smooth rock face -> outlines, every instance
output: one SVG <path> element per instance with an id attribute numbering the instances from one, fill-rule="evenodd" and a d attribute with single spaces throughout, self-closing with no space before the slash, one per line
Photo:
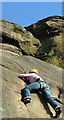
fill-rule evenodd
<path id="1" fill-rule="evenodd" d="M 41 45 L 38 50 L 36 56 L 37 57 L 47 62 L 54 64 L 63 68 L 64 68 L 64 46 L 63 48 L 64 44 L 64 38 L 63 40 L 64 36 L 64 17 L 58 16 L 51 16 L 53 17 L 49 17 L 42 20 L 40 20 L 37 22 L 29 26 L 25 27 L 26 29 L 27 30 L 31 32 L 34 36 L 36 38 L 40 40 L 41 44 Z"/>
<path id="2" fill-rule="evenodd" d="M 33 55 L 33 57 L 36 52 L 40 44 L 40 41 L 38 39 L 34 38 L 32 34 L 30 32 L 26 31 L 26 29 L 16 24 L 3 20 L 2 21 L 1 19 L 0 24 L 2 24 L 2 30 L 1 28 L 2 32 L 2 38 L 3 38 L 2 42 L 5 43 L 11 44 L 19 48 L 21 48 L 21 52 L 24 54 Z"/>
<path id="3" fill-rule="evenodd" d="M 21 89 L 25 88 L 26 82 L 19 78 L 18 75 L 25 72 L 29 72 L 30 69 L 34 68 L 38 69 L 39 73 L 39 74 L 42 78 L 46 78 L 47 79 L 49 84 L 50 84 L 50 90 L 53 96 L 54 94 L 58 99 L 59 89 L 59 88 L 62 89 L 62 69 L 52 65 L 44 62 L 40 60 L 30 56 L 20 56 L 18 48 L 12 45 L 6 44 L 0 44 L 0 53 L 3 52 L 0 55 L 0 59 L 2 57 L 2 61 L 0 60 L 0 67 L 2 67 L 2 109 L 0 109 L 2 112 L 2 118 L 52 118 L 52 114 L 53 116 L 55 113 L 51 106 L 49 104 L 47 105 L 41 94 L 42 93 L 31 93 L 31 103 L 26 106 L 24 104 L 21 100 L 22 96 L 21 95 Z M 61 107 L 62 110 L 62 104 L 59 103 Z M 60 100 L 62 101 L 62 99 L 60 96 Z M 62 115 L 62 113 L 60 116 L 61 119 Z"/>

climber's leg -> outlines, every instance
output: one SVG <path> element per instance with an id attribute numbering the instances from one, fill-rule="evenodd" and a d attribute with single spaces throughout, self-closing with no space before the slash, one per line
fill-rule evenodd
<path id="1" fill-rule="evenodd" d="M 30 92 L 35 90 L 40 89 L 40 83 L 36 82 L 35 82 L 31 84 L 26 86 L 23 90 L 23 102 L 25 99 L 29 99 L 27 98 L 31 99 L 30 94 Z"/>

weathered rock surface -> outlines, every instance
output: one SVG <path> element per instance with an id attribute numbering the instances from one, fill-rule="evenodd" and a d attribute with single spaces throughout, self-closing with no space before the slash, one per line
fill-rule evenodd
<path id="1" fill-rule="evenodd" d="M 64 68 L 64 17 L 60 16 L 52 16 L 47 18 L 46 18 L 42 20 L 40 20 L 37 22 L 29 26 L 25 27 L 26 29 L 27 30 L 31 32 L 34 36 L 36 38 L 40 40 L 41 44 L 41 45 L 38 50 L 36 56 L 37 57 L 45 61 L 56 65 Z"/>
<path id="2" fill-rule="evenodd" d="M 34 56 L 40 59 L 53 64 L 58 66 L 64 68 L 64 38 L 63 40 L 64 36 L 64 17 L 60 16 L 51 16 L 53 17 L 49 17 L 42 20 L 40 20 L 36 23 L 31 25 L 24 28 L 16 24 L 8 22 L 9 21 L 2 20 L 1 19 L 0 24 L 2 24 L 2 38 L 3 38 L 2 42 L 4 43 L 8 43 L 13 45 L 21 49 L 21 53 L 25 55 L 29 55 Z"/>
<path id="3" fill-rule="evenodd" d="M 31 68 L 35 68 L 38 69 L 39 73 L 39 74 L 42 78 L 46 78 L 47 79 L 49 84 L 50 84 L 50 88 L 52 95 L 55 95 L 58 99 L 59 89 L 59 88 L 62 89 L 62 70 L 64 71 L 63 69 L 52 65 L 30 56 L 20 56 L 19 52 L 20 50 L 20 49 L 12 45 L 6 44 L 1 44 L 0 42 L 0 53 L 1 53 L 1 50 L 2 50 L 2 54 L 1 54 L 0 55 L 0 58 L 2 57 L 2 60 L 0 59 L 0 63 L 0 67 L 2 67 L 2 109 L 0 106 L 0 111 L 2 111 L 2 118 L 52 118 L 52 114 L 53 115 L 55 114 L 53 109 L 51 108 L 49 104 L 46 104 L 46 103 L 43 98 L 43 97 L 40 93 L 36 94 L 37 93 L 31 93 L 31 99 L 32 97 L 31 103 L 26 106 L 24 104 L 21 100 L 21 89 L 23 89 L 25 87 L 26 83 L 22 79 L 18 78 L 18 75 L 21 73 L 28 72 Z M 59 103 L 61 107 L 62 110 L 62 104 Z M 62 101 L 62 97 L 60 97 L 61 102 Z M 60 116 L 61 119 L 62 115 L 62 113 Z"/>
<path id="4" fill-rule="evenodd" d="M 30 32 L 26 31 L 26 29 L 16 24 L 3 20 L 2 21 L 1 19 L 0 24 L 2 24 L 2 30 L 1 28 L 2 32 L 1 30 L 2 34 L 2 38 L 3 38 L 2 42 L 5 43 L 11 44 L 19 48 L 21 48 L 22 55 L 23 54 L 33 55 L 33 57 L 36 52 L 38 48 L 38 47 L 40 44 L 39 40 L 34 37 L 33 36 Z"/>

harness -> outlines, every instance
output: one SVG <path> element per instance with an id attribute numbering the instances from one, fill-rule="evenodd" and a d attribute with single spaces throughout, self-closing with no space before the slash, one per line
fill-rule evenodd
<path id="1" fill-rule="evenodd" d="M 40 83 L 40 89 L 50 90 L 49 89 L 49 85 L 44 81 L 40 80 L 40 78 L 38 78 L 37 77 L 36 82 Z M 45 87 L 45 85 L 46 85 L 46 86 Z"/>

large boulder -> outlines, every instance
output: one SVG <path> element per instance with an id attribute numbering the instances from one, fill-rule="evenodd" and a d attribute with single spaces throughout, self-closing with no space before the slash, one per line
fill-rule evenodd
<path id="1" fill-rule="evenodd" d="M 41 45 L 38 50 L 36 56 L 37 57 L 45 61 L 56 65 L 64 68 L 64 38 L 63 40 L 64 36 L 64 17 L 60 16 L 53 16 L 40 20 L 37 22 L 29 26 L 25 27 L 26 29 L 27 30 L 31 32 L 34 36 L 36 38 L 40 40 L 41 44 Z"/>
<path id="2" fill-rule="evenodd" d="M 11 44 L 21 49 L 22 54 L 33 55 L 33 57 L 36 52 L 40 44 L 40 41 L 34 37 L 33 36 L 30 32 L 26 31 L 26 29 L 16 24 L 3 20 L 2 21 L 1 19 L 0 24 L 2 24 L 2 30 L 1 28 L 2 36 L 2 40 L 3 38 L 2 42 L 5 43 Z"/>

